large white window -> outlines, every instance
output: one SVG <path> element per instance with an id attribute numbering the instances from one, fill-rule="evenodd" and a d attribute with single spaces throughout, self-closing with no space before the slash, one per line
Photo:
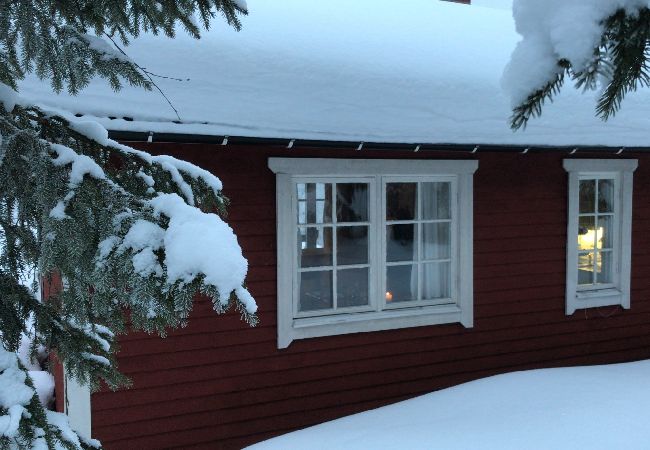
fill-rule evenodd
<path id="1" fill-rule="evenodd" d="M 477 161 L 389 160 L 354 160 L 299 158 L 269 158 L 269 167 L 277 174 L 278 264 L 278 348 L 287 347 L 294 339 L 455 322 L 471 327 L 473 322 L 472 305 L 472 176 L 478 165 Z"/>
<path id="2" fill-rule="evenodd" d="M 620 305 L 625 308 L 630 308 L 631 222 L 632 200 L 632 175 L 637 166 L 637 160 L 617 160 L 579 159 L 564 161 L 564 167 L 569 174 L 569 187 L 567 257 L 566 314 L 572 314 L 578 309 L 610 305 Z"/>

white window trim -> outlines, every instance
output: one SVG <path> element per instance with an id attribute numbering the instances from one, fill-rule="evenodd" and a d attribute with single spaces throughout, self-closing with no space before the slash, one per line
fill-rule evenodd
<path id="1" fill-rule="evenodd" d="M 286 348 L 294 340 L 314 337 L 384 330 L 458 322 L 469 328 L 473 326 L 473 173 L 478 169 L 478 160 L 390 160 L 303 158 L 269 158 L 268 166 L 276 175 L 277 240 L 278 348 Z M 291 257 L 295 243 L 294 196 L 292 185 L 293 177 L 308 176 L 328 178 L 375 176 L 437 176 L 453 176 L 456 181 L 457 191 L 456 202 L 459 239 L 456 251 L 457 264 L 456 279 L 452 280 L 456 287 L 457 301 L 453 304 L 423 306 L 400 309 L 350 313 L 316 317 L 294 318 L 294 304 L 293 279 L 296 273 L 295 260 Z"/>
<path id="2" fill-rule="evenodd" d="M 570 315 L 579 309 L 603 306 L 620 305 L 626 309 L 630 308 L 631 232 L 633 180 L 633 173 L 638 164 L 636 159 L 615 160 L 609 159 L 565 159 L 562 164 L 569 175 L 568 191 L 567 255 L 566 262 L 566 314 Z M 579 180 L 586 177 L 609 177 L 615 179 L 615 201 L 614 248 L 615 258 L 613 262 L 614 274 L 614 285 L 601 289 L 582 290 L 578 286 L 578 250 L 576 245 L 579 213 Z"/>

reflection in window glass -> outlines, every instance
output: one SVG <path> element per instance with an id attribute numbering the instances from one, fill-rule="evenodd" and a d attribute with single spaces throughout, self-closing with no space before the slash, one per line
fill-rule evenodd
<path id="1" fill-rule="evenodd" d="M 300 282 L 299 291 L 299 311 L 311 311 L 329 309 L 333 308 L 332 289 L 332 271 L 313 271 L 311 272 L 301 272 L 299 282 Z"/>
<path id="2" fill-rule="evenodd" d="M 337 307 L 349 307 L 369 305 L 369 279 L 368 268 L 359 268 L 357 269 L 347 269 L 337 271 Z"/>
<path id="3" fill-rule="evenodd" d="M 297 190 L 298 204 L 298 224 L 319 224 L 331 222 L 332 196 L 332 184 L 326 183 L 298 183 L 296 186 Z"/>
<path id="4" fill-rule="evenodd" d="M 579 185 L 579 213 L 591 213 L 595 212 L 595 180 L 580 180 Z"/>
<path id="5" fill-rule="evenodd" d="M 417 285 L 418 287 L 417 271 L 418 265 L 405 265 L 391 266 L 387 267 L 386 286 L 386 304 L 417 300 Z"/>
<path id="6" fill-rule="evenodd" d="M 403 261 L 412 261 L 417 259 L 415 240 L 415 236 L 416 224 L 399 224 L 387 226 L 386 239 L 386 260 L 390 262 Z"/>
<path id="7" fill-rule="evenodd" d="M 614 232 L 613 228 L 614 218 L 614 179 L 586 179 L 579 181 L 579 209 L 577 246 L 580 251 L 589 251 L 579 253 L 578 270 L 579 274 L 578 284 L 584 286 L 611 283 L 613 278 L 611 264 Z"/>
<path id="8" fill-rule="evenodd" d="M 613 212 L 614 194 L 614 180 L 610 179 L 602 179 L 598 181 L 598 212 Z"/>
<path id="9" fill-rule="evenodd" d="M 422 299 L 439 299 L 448 298 L 451 296 L 450 287 L 451 282 L 450 271 L 450 262 L 443 262 L 439 263 L 433 263 L 423 264 L 423 271 L 422 275 L 423 279 L 423 286 Z"/>
<path id="10" fill-rule="evenodd" d="M 450 219 L 450 182 L 425 182 L 421 184 L 422 208 L 422 219 L 428 220 L 431 219 Z"/>
<path id="11" fill-rule="evenodd" d="M 337 218 L 337 222 L 364 222 L 368 221 L 368 183 L 337 183 L 336 188 L 337 195 L 336 200 Z"/>
<path id="12" fill-rule="evenodd" d="M 423 259 L 427 260 L 446 259 L 450 257 L 451 249 L 450 222 L 443 222 L 441 223 L 425 223 L 422 225 L 423 231 Z"/>
<path id="13" fill-rule="evenodd" d="M 386 183 L 386 220 L 415 220 L 417 212 L 416 209 L 417 201 L 417 183 Z"/>
<path id="14" fill-rule="evenodd" d="M 333 250 L 332 227 L 324 227 L 298 227 L 298 240 L 299 244 L 298 253 L 298 262 L 300 267 L 307 267 L 330 266 L 333 264 L 332 260 Z"/>
<path id="15" fill-rule="evenodd" d="M 368 263 L 368 226 L 341 226 L 337 228 L 337 265 L 364 264 Z"/>

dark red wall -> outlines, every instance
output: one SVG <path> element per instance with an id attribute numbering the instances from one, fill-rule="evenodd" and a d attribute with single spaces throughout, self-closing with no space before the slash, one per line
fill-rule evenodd
<path id="1" fill-rule="evenodd" d="M 228 220 L 235 231 L 250 265 L 247 285 L 259 304 L 261 325 L 251 329 L 233 312 L 217 317 L 206 300 L 197 301 L 188 327 L 174 332 L 165 340 L 136 333 L 121 339 L 120 369 L 133 379 L 133 389 L 93 394 L 93 431 L 107 449 L 184 448 L 237 448 L 278 434 L 489 375 L 521 369 L 618 362 L 650 357 L 650 155 L 627 155 L 639 159 L 634 192 L 632 276 L 632 309 L 624 311 L 618 307 L 593 308 L 567 317 L 564 312 L 567 175 L 562 166 L 563 153 L 427 153 L 339 150 L 153 143 L 136 145 L 144 150 L 174 155 L 202 166 L 219 176 L 231 201 Z M 276 348 L 276 297 L 275 176 L 267 167 L 268 156 L 371 158 L 479 158 L 479 168 L 475 175 L 474 207 L 475 325 L 473 330 L 454 324 L 298 340 L 282 351 Z"/>

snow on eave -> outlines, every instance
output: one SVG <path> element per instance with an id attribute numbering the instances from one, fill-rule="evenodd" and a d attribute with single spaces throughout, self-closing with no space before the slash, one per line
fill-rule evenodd
<path id="1" fill-rule="evenodd" d="M 243 30 L 238 33 L 219 22 L 198 42 L 180 32 L 176 39 L 147 35 L 134 40 L 127 50 L 130 57 L 153 72 L 190 80 L 155 79 L 179 111 L 181 122 L 158 93 L 127 87 L 115 95 L 103 80 L 94 81 L 79 97 L 52 94 L 49 86 L 30 77 L 21 84 L 21 94 L 31 101 L 96 120 L 112 131 L 125 131 L 311 140 L 416 144 L 461 144 L 543 146 L 609 146 L 646 147 L 650 141 L 649 95 L 645 90 L 628 96 L 619 115 L 605 124 L 594 117 L 595 96 L 568 89 L 552 104 L 546 104 L 542 118 L 532 120 L 527 130 L 514 133 L 508 128 L 509 102 L 500 85 L 501 74 L 518 39 L 510 12 L 428 0 L 413 0 L 398 9 L 389 0 L 329 1 L 284 0 L 280 2 L 248 1 L 249 16 L 243 18 Z"/>

